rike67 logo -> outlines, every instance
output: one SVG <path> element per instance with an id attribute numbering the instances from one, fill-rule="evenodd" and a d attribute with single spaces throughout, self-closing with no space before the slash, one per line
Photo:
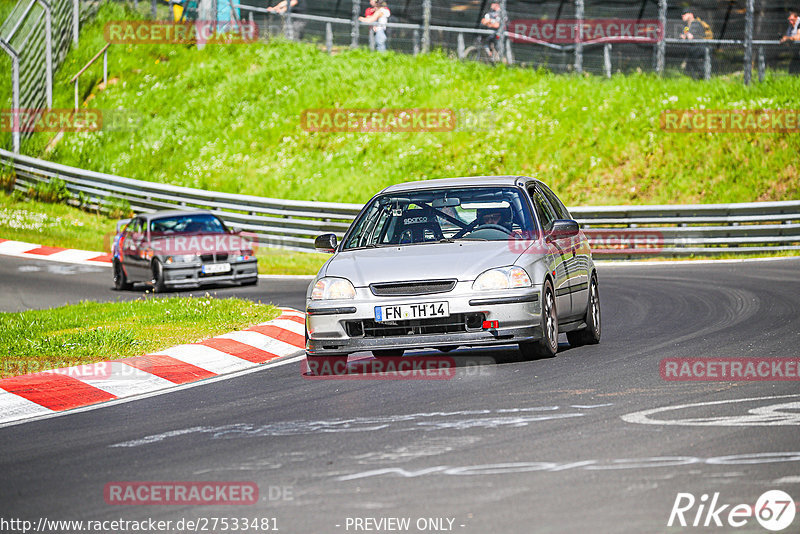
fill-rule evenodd
<path id="1" fill-rule="evenodd" d="M 674 503 L 666 526 L 698 527 L 725 526 L 737 528 L 747 526 L 753 518 L 764 528 L 770 531 L 782 531 L 791 525 L 795 517 L 796 509 L 794 501 L 787 493 L 780 490 L 771 490 L 764 493 L 759 497 L 754 506 L 744 503 L 734 505 L 728 504 L 720 504 L 720 495 L 717 491 L 711 496 L 704 494 L 698 499 L 691 493 L 678 493 Z"/>

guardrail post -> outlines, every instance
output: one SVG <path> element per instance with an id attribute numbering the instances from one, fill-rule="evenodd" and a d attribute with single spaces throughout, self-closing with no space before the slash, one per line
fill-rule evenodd
<path id="1" fill-rule="evenodd" d="M 45 7 L 45 41 L 46 71 L 46 100 L 48 108 L 52 108 L 53 67 L 52 52 L 52 18 L 51 7 L 49 3 L 41 0 L 39 1 Z"/>
<path id="2" fill-rule="evenodd" d="M 368 46 L 371 51 L 375 51 L 375 39 L 374 30 L 373 32 L 370 26 L 368 33 Z"/>
<path id="3" fill-rule="evenodd" d="M 430 51 L 430 29 L 431 7 L 431 0 L 423 0 L 423 23 L 422 46 L 422 52 L 426 53 Z"/>
<path id="4" fill-rule="evenodd" d="M 611 43 L 605 43 L 603 48 L 604 66 L 604 73 L 607 78 L 611 78 L 612 71 L 611 60 L 611 51 L 612 47 Z"/>
<path id="5" fill-rule="evenodd" d="M 292 11 L 291 0 L 287 0 L 286 4 L 285 19 L 285 35 L 286 39 L 291 41 L 294 40 L 294 29 L 292 21 Z"/>
<path id="6" fill-rule="evenodd" d="M 507 39 L 505 45 L 506 58 L 507 64 L 512 65 L 513 65 L 514 61 L 514 58 L 512 48 L 510 42 L 511 41 Z"/>
<path id="7" fill-rule="evenodd" d="M 763 46 L 759 46 L 758 51 L 758 58 L 757 62 L 758 68 L 758 76 L 759 82 L 763 82 L 765 75 L 765 57 L 764 50 Z"/>
<path id="8" fill-rule="evenodd" d="M 412 39 L 413 41 L 413 55 L 417 56 L 420 52 L 420 36 L 419 31 L 416 27 L 413 31 Z"/>
<path id="9" fill-rule="evenodd" d="M 745 33 L 744 56 L 744 81 L 745 85 L 750 85 L 752 74 L 752 59 L 753 37 L 754 0 L 747 0 L 746 5 Z"/>
<path id="10" fill-rule="evenodd" d="M 659 0 L 658 17 L 661 31 L 661 35 L 656 47 L 656 71 L 659 75 L 663 74 L 665 66 L 665 53 L 666 43 L 665 39 L 666 35 L 667 5 L 667 0 Z"/>
<path id="11" fill-rule="evenodd" d="M 105 88 L 107 88 L 108 72 L 108 63 L 107 58 L 108 52 L 108 48 L 105 49 L 103 56 L 103 83 Z"/>
<path id="12" fill-rule="evenodd" d="M 500 0 L 500 25 L 497 31 L 500 38 L 497 39 L 498 49 L 498 54 L 501 60 L 505 57 L 505 49 L 507 40 L 506 33 L 507 9 L 507 0 Z"/>
<path id="13" fill-rule="evenodd" d="M 464 55 L 465 46 L 463 34 L 464 33 L 460 32 L 457 35 L 457 55 L 458 59 L 463 59 Z"/>
<path id="14" fill-rule="evenodd" d="M 330 22 L 326 22 L 326 41 L 325 39 L 326 46 L 326 50 L 329 55 L 332 54 L 333 39 L 332 26 Z"/>
<path id="15" fill-rule="evenodd" d="M 19 65 L 19 56 L 15 54 L 12 57 L 12 118 L 12 144 L 13 152 L 19 154 L 20 152 L 20 144 L 21 128 L 19 112 L 20 100 Z"/>
<path id="16" fill-rule="evenodd" d="M 584 17 L 584 0 L 576 0 L 575 7 L 575 17 L 578 26 L 576 34 L 574 67 L 575 71 L 579 74 L 583 72 L 583 34 L 582 36 Z"/>
<path id="17" fill-rule="evenodd" d="M 704 80 L 710 80 L 711 76 L 711 47 L 708 45 L 704 45 Z"/>
<path id="18" fill-rule="evenodd" d="M 76 78 L 74 84 L 74 106 L 76 112 L 79 108 L 78 83 L 78 78 Z"/>
<path id="19" fill-rule="evenodd" d="M 80 15 L 80 11 L 79 0 L 73 0 L 73 8 L 72 12 L 73 26 L 73 44 L 77 46 L 79 41 L 79 33 Z"/>
<path id="20" fill-rule="evenodd" d="M 351 34 L 351 48 L 357 48 L 359 40 L 359 33 L 360 29 L 359 24 L 360 4 L 360 0 L 354 0 L 352 4 Z"/>
<path id="21" fill-rule="evenodd" d="M 157 18 L 157 0 L 151 0 L 151 18 L 154 20 L 158 19 Z M 216 10 L 215 9 L 215 13 L 216 15 Z M 216 20 L 216 16 L 215 15 L 215 18 Z"/>

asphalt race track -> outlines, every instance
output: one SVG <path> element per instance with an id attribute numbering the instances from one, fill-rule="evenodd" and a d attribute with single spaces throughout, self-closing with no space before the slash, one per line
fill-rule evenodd
<path id="1" fill-rule="evenodd" d="M 698 514 L 701 500 L 729 505 L 718 517 L 726 525 L 711 532 L 767 532 L 752 516 L 741 529 L 728 526 L 728 513 L 737 503 L 753 505 L 766 490 L 783 490 L 800 502 L 800 389 L 797 381 L 664 381 L 658 363 L 669 357 L 797 357 L 800 339 L 800 259 L 761 262 L 599 267 L 604 336 L 600 345 L 572 349 L 564 342 L 557 358 L 520 362 L 514 349 L 452 351 L 461 366 L 453 380 L 326 380 L 303 377 L 299 360 L 255 372 L 139 400 L 0 429 L 0 517 L 30 520 L 166 520 L 224 518 L 272 518 L 280 533 L 394 532 L 539 533 L 710 531 L 701 527 L 666 527 L 678 493 L 692 493 L 698 504 L 685 512 L 687 522 L 707 520 L 705 509 Z M 106 504 L 103 487 L 117 481 L 253 481 L 260 490 L 259 504 L 247 506 L 126 506 Z M 119 294 L 110 289 L 110 273 L 74 273 L 64 277 L 46 270 L 20 272 L 23 260 L 1 258 L 2 308 L 39 307 L 82 299 L 135 298 L 142 293 Z M 286 306 L 301 307 L 305 282 L 260 282 L 256 289 L 217 289 L 218 294 L 240 294 Z M 376 530 L 373 521 L 409 517 L 407 529 Z M 800 513 L 785 532 L 798 532 Z"/>
<path id="2" fill-rule="evenodd" d="M 148 288 L 141 284 L 128 291 L 114 291 L 110 267 L 63 263 L 47 260 L 0 256 L 0 312 L 11 312 L 54 307 L 85 300 L 100 301 L 133 300 L 144 296 Z M 219 285 L 170 293 L 165 295 L 203 295 L 207 292 L 218 297 L 237 297 L 277 304 L 302 310 L 305 304 L 305 290 L 310 280 L 286 279 L 260 279 L 257 286 L 243 287 L 232 285 Z"/>

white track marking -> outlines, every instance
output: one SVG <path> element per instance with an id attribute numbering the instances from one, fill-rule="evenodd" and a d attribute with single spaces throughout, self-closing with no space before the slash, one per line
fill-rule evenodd
<path id="1" fill-rule="evenodd" d="M 2 418 L 0 421 L 0 426 L 6 423 L 34 417 L 56 413 L 51 410 L 17 395 L 1 390 L 0 391 L 0 413 L 2 413 Z"/>
<path id="2" fill-rule="evenodd" d="M 194 344 L 186 344 L 172 347 L 158 352 L 149 353 L 155 355 L 164 355 L 201 368 L 216 374 L 223 374 L 240 370 L 254 365 L 254 363 L 210 347 Z"/>
<path id="3" fill-rule="evenodd" d="M 238 331 L 218 336 L 215 338 L 229 339 L 243 343 L 259 349 L 279 355 L 287 355 L 296 352 L 301 349 L 290 344 L 280 341 L 260 333 L 252 331 Z"/>
<path id="4" fill-rule="evenodd" d="M 305 328 L 304 324 L 289 320 L 285 319 L 276 319 L 269 322 L 269 325 L 279 327 L 299 335 L 305 335 Z"/>
<path id="5" fill-rule="evenodd" d="M 100 367 L 104 370 L 95 373 L 90 370 L 82 376 L 76 375 L 71 371 L 67 374 L 89 385 L 119 397 L 123 397 L 145 393 L 174 386 L 172 382 L 128 365 L 123 362 L 116 361 L 114 362 L 102 362 L 107 367 Z M 100 364 L 95 364 L 79 367 L 95 367 Z"/>
<path id="6" fill-rule="evenodd" d="M 623 420 L 629 423 L 656 425 L 691 426 L 779 426 L 800 425 L 800 412 L 796 411 L 800 408 L 800 402 L 779 403 L 767 406 L 762 406 L 749 410 L 747 414 L 731 416 L 709 417 L 698 417 L 686 419 L 662 420 L 650 419 L 652 415 L 665 412 L 691 408 L 757 401 L 798 398 L 800 394 L 790 394 L 792 395 L 770 396 L 695 403 L 663 407 L 640 411 L 620 416 Z M 791 410 L 785 412 L 779 410 Z"/>
<path id="7" fill-rule="evenodd" d="M 0 243 L 0 253 L 4 254 L 13 255 L 18 255 L 30 250 L 36 249 L 41 247 L 41 245 L 22 242 L 16 241 L 7 241 Z M 29 255 L 28 257 L 33 255 Z"/>

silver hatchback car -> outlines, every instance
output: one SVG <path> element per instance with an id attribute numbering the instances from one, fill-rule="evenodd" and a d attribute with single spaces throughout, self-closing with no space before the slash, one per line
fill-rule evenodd
<path id="1" fill-rule="evenodd" d="M 557 354 L 559 332 L 565 332 L 571 345 L 599 343 L 601 330 L 598 280 L 587 238 L 557 196 L 542 182 L 529 177 L 505 176 L 444 179 L 406 183 L 388 187 L 367 202 L 339 244 L 334 233 L 317 237 L 316 249 L 334 253 L 311 283 L 306 294 L 306 350 L 309 360 L 324 358 L 346 359 L 349 353 L 369 350 L 376 356 L 400 356 L 408 349 L 433 348 L 447 352 L 457 347 L 517 344 L 525 357 L 547 357 Z"/>

